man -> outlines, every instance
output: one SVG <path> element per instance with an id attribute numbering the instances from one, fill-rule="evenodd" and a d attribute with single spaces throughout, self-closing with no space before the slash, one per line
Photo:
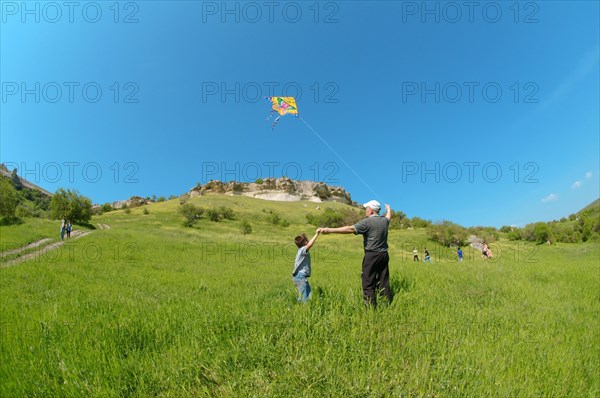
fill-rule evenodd
<path id="1" fill-rule="evenodd" d="M 362 205 L 364 206 L 366 214 L 366 218 L 353 225 L 336 228 L 321 228 L 323 234 L 335 233 L 344 234 L 363 234 L 364 255 L 362 266 L 362 278 L 363 298 L 366 304 L 376 307 L 376 287 L 385 298 L 391 303 L 391 293 L 389 283 L 389 260 L 387 239 L 389 223 L 392 217 L 390 205 L 386 204 L 385 207 L 387 212 L 385 217 L 379 216 L 381 207 L 378 201 L 372 200 Z"/>

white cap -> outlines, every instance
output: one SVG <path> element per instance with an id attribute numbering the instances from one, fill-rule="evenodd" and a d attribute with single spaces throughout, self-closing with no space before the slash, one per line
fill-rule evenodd
<path id="1" fill-rule="evenodd" d="M 376 212 L 379 213 L 381 206 L 379 202 L 375 200 L 372 200 L 362 205 L 366 208 L 369 207 Z"/>

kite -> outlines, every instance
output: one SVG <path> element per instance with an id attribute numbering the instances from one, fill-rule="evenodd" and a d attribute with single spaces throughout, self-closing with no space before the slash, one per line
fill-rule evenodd
<path id="1" fill-rule="evenodd" d="M 299 118 L 299 114 L 295 98 L 293 97 L 266 97 L 272 104 L 272 108 L 270 116 L 266 120 L 270 119 L 274 112 L 278 112 L 279 116 L 275 119 L 272 125 L 272 130 L 278 122 L 281 117 L 287 114 L 292 114 Z"/>

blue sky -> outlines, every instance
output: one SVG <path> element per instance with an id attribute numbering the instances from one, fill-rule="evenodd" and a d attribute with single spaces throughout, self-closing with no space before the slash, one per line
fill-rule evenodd
<path id="1" fill-rule="evenodd" d="M 466 225 L 518 225 L 561 218 L 580 209 L 599 197 L 599 36 L 599 2 L 476 2 L 471 7 L 462 2 L 212 2 L 182 1 L 46 3 L 1 1 L 1 136 L 0 161 L 19 168 L 23 176 L 54 192 L 59 187 L 75 189 L 99 203 L 139 196 L 182 194 L 197 183 L 214 179 L 251 181 L 259 176 L 320 180 L 345 187 L 356 201 L 365 202 L 374 198 L 408 214 L 438 221 L 446 219 Z M 283 117 L 273 131 L 269 114 L 268 95 L 296 95 L 301 118 Z"/>

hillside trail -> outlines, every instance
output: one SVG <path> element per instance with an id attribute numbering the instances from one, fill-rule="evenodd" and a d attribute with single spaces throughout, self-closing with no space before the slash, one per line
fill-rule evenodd
<path id="1" fill-rule="evenodd" d="M 10 267 L 39 256 L 52 250 L 60 248 L 66 241 L 62 241 L 55 242 L 42 247 L 40 249 L 20 256 L 3 264 L 0 264 L 0 267 Z M 19 253 L 43 245 L 49 241 L 51 241 L 51 238 L 45 238 L 20 248 L 2 253 L 1 257 Z M 93 233 L 93 231 L 88 231 L 84 232 L 80 230 L 74 230 L 71 234 L 71 239 L 76 240 Z M 103 224 L 98 224 L 100 229 L 110 229 L 110 226 Z"/>
<path id="2" fill-rule="evenodd" d="M 19 253 L 23 251 L 31 249 L 39 246 L 42 245 L 51 240 L 50 238 L 44 238 L 42 239 L 17 249 L 10 250 L 0 253 L 0 258 Z"/>

